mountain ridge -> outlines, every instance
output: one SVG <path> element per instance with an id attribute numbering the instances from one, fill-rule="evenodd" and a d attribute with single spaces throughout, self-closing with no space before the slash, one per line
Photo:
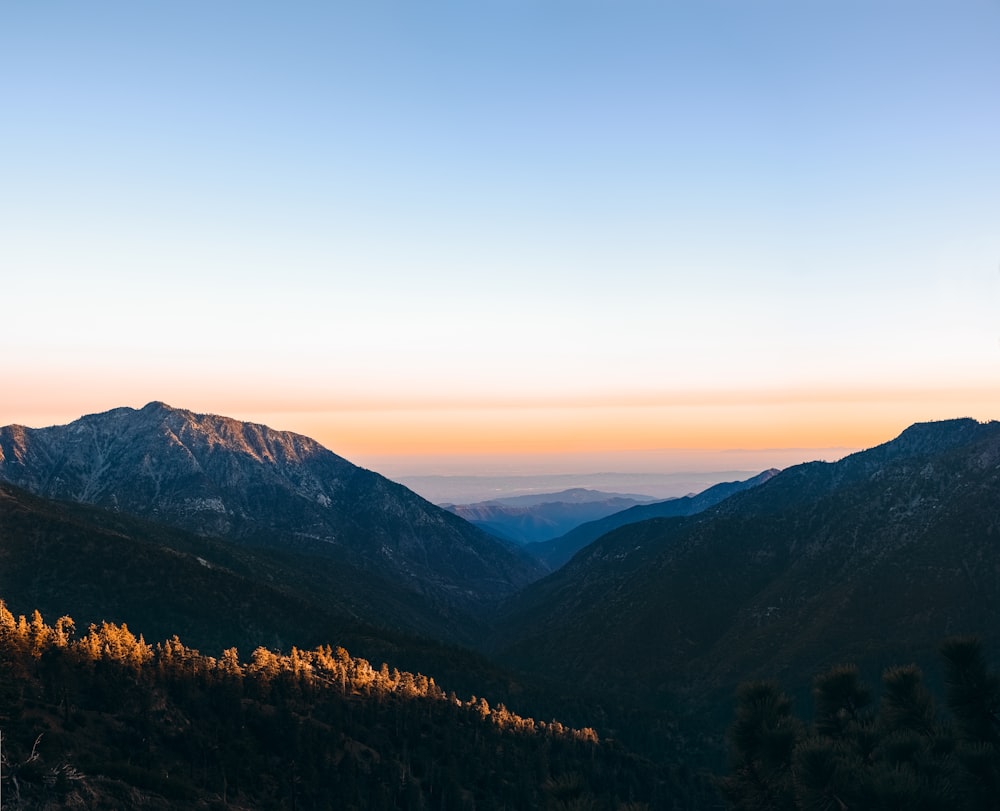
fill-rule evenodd
<path id="1" fill-rule="evenodd" d="M 654 499 L 647 497 L 602 492 L 583 488 L 572 488 L 567 490 L 549 494 L 539 494 L 505 497 L 469 504 L 446 504 L 441 506 L 473 524 L 498 537 L 526 546 L 560 536 L 585 522 L 591 521 Z"/>
<path id="2" fill-rule="evenodd" d="M 214 644 L 228 628 L 263 644 L 348 640 L 354 650 L 436 674 L 448 672 L 456 685 L 478 661 L 403 640 L 405 633 L 487 652 L 500 666 L 478 670 L 465 683 L 492 680 L 494 695 L 556 696 L 615 737 L 647 754 L 719 752 L 732 692 L 745 679 L 777 678 L 799 696 L 808 696 L 811 676 L 838 662 L 855 661 L 868 673 L 909 658 L 922 666 L 934 661 L 939 640 L 952 633 L 977 633 L 991 646 L 1000 646 L 1000 633 L 992 622 L 1000 608 L 1000 423 L 965 419 L 915 424 L 890 441 L 832 463 L 811 462 L 786 469 L 693 515 L 645 519 L 602 534 L 558 571 L 519 590 L 508 580 L 479 602 L 455 598 L 462 586 L 426 581 L 417 563 L 402 571 L 378 568 L 380 544 L 400 525 L 412 533 L 426 501 L 393 500 L 402 487 L 355 467 L 303 436 L 268 437 L 269 428 L 151 404 L 141 411 L 125 408 L 88 416 L 38 440 L 37 429 L 0 428 L 0 481 L 16 472 L 73 500 L 82 494 L 106 506 L 33 494 L 5 482 L 0 487 L 0 596 L 25 611 L 33 607 L 90 619 L 104 613 L 164 637 L 176 623 Z M 329 496 L 332 505 L 367 500 L 364 513 L 334 539 L 324 541 L 324 526 L 306 525 L 316 538 L 295 530 L 291 518 L 312 520 L 326 508 L 316 493 Z M 266 511 L 242 516 L 235 507 L 257 501 L 283 508 L 305 498 L 309 507 L 275 525 Z M 374 516 L 386 522 L 372 547 L 354 551 L 343 545 Z M 172 497 L 142 517 L 127 511 L 129 499 L 152 491 Z M 228 488 L 246 484 L 241 460 L 274 476 L 254 479 L 244 502 L 230 499 Z M 119 444 L 136 451 L 129 426 L 154 432 L 160 445 L 122 457 Z M 217 538 L 207 533 L 219 516 L 245 532 Z M 505 588 L 508 596 L 495 634 L 487 614 Z M 462 519 L 430 511 L 424 525 L 462 526 Z M 169 528 L 162 512 L 174 509 L 193 529 Z M 405 560 L 408 540 L 401 537 L 388 560 Z M 449 574 L 448 547 L 430 564 Z M 321 458 L 315 469 L 297 466 L 311 453 Z M 220 498 L 225 513 L 198 500 Z M 293 482 L 281 491 L 282 474 Z"/>
<path id="3" fill-rule="evenodd" d="M 543 562 L 552 570 L 558 569 L 579 551 L 606 533 L 625 525 L 659 517 L 675 517 L 691 515 L 702 511 L 743 490 L 761 485 L 780 472 L 773 467 L 743 481 L 725 482 L 714 485 L 699 493 L 677 498 L 636 505 L 580 525 L 561 536 L 545 541 L 528 544 L 525 550 Z"/>
<path id="4" fill-rule="evenodd" d="M 542 574 L 540 567 L 511 544 L 503 543 L 377 473 L 358 467 L 308 437 L 218 415 L 200 414 L 154 401 L 137 410 L 125 407 L 83 417 L 67 425 L 36 429 L 13 426 L 0 427 L 0 479 L 50 498 L 82 502 L 168 524 L 200 535 L 226 538 L 242 544 L 279 546 L 331 558 L 378 575 L 434 600 L 480 610 Z"/>
<path id="5" fill-rule="evenodd" d="M 596 690 L 616 689 L 651 707 L 686 705 L 706 712 L 724 702 L 740 680 L 777 678 L 807 694 L 811 675 L 841 661 L 854 661 L 875 671 L 905 657 L 934 666 L 939 640 L 954 633 L 980 634 L 989 645 L 1000 644 L 1000 636 L 990 620 L 1000 606 L 1000 521 L 994 505 L 1000 500 L 1000 423 L 959 420 L 913 426 L 895 439 L 833 463 L 809 463 L 789 468 L 757 487 L 740 492 L 695 516 L 653 519 L 621 527 L 595 541 L 561 569 L 525 589 L 510 600 L 493 650 L 504 663 L 556 678 L 574 678 Z"/>
<path id="6" fill-rule="evenodd" d="M 440 506 L 473 506 L 481 504 L 498 504 L 514 507 L 527 507 L 550 503 L 559 503 L 578 504 L 603 501 L 614 498 L 627 499 L 639 503 L 644 503 L 659 500 L 652 496 L 633 493 L 610 492 L 582 487 L 573 487 L 557 491 L 501 496 L 461 505 L 451 504 L 444 504 Z"/>
<path id="7" fill-rule="evenodd" d="M 497 695 L 509 695 L 503 673 L 470 650 L 482 623 L 455 609 L 447 613 L 442 634 L 442 606 L 363 571 L 343 567 L 336 561 L 276 547 L 252 547 L 198 535 L 163 524 L 81 503 L 49 499 L 0 481 L 0 597 L 14 612 L 30 614 L 36 608 L 49 617 L 71 615 L 84 627 L 106 621 L 125 624 L 151 641 L 179 635 L 195 646 L 216 654 L 233 645 L 246 652 L 260 646 L 282 651 L 330 643 L 343 645 L 370 658 L 435 673 L 470 692 L 481 693 L 486 685 Z"/>

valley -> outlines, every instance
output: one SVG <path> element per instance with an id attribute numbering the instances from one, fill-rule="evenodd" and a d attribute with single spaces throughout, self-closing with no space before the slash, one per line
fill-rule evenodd
<path id="1" fill-rule="evenodd" d="M 988 656 L 1000 649 L 995 620 L 1000 604 L 1000 424 L 961 419 L 914 425 L 889 442 L 831 463 L 813 462 L 711 487 L 699 494 L 646 503 L 618 494 L 573 491 L 475 507 L 470 518 L 514 522 L 489 532 L 301 436 L 153 402 L 140 410 L 122 408 L 51 428 L 0 427 L 0 597 L 4 602 L 3 665 L 10 673 L 0 723 L 21 737 L 11 751 L 30 762 L 30 741 L 45 730 L 59 747 L 41 749 L 49 767 L 82 775 L 59 784 L 100 807 L 118 792 L 137 791 L 151 807 L 231 807 L 486 807 L 713 808 L 723 801 L 715 784 L 729 767 L 730 730 L 741 685 L 778 681 L 799 713 L 808 715 L 815 676 L 850 662 L 864 682 L 877 685 L 888 667 L 913 664 L 943 705 L 947 679 L 939 654 L 944 639 L 975 636 Z M 302 767 L 298 791 L 249 777 L 218 751 L 224 734 L 266 773 L 275 740 L 286 740 L 275 775 Z M 157 742 L 138 771 L 115 737 L 144 724 Z M 384 664 L 381 686 L 326 695 L 320 686 Z M 264 692 L 253 674 L 268 655 L 294 675 L 283 693 Z M 192 662 L 191 687 L 163 675 L 170 646 Z M 162 756 L 189 774 L 172 788 L 152 778 L 151 764 Z M 128 707 L 101 704 L 106 679 L 134 685 Z M 274 739 L 235 733 L 276 712 L 284 720 Z M 230 714 L 203 726 L 194 706 L 211 706 L 229 689 Z M 26 801 L 43 803 L 46 785 L 27 768 L 19 780 Z M 96 763 L 77 730 L 84 719 L 108 749 Z M 129 639 L 143 665 L 127 665 L 102 634 Z M 489 766 L 483 736 L 510 752 L 509 767 Z M 361 751 L 402 777 L 399 790 L 385 791 L 387 771 L 358 761 Z M 316 780 L 342 785 L 344 805 L 314 792 Z M 533 542 L 509 529 L 546 524 L 552 538 Z M 198 752 L 178 749 L 181 728 L 197 730 Z M 426 765 L 460 755 L 465 765 L 445 773 Z M 335 647 L 354 665 L 338 671 L 327 660 Z M 331 762 L 301 760 L 317 747 L 329 747 Z M 219 686 L 213 675 L 225 659 L 231 671 Z M 513 778 L 527 764 L 536 771 L 531 779 Z"/>

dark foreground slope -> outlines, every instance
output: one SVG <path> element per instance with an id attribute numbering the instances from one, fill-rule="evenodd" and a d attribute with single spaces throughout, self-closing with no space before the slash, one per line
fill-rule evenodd
<path id="1" fill-rule="evenodd" d="M 561 570 L 525 590 L 511 602 L 496 649 L 506 662 L 607 693 L 630 696 L 635 705 L 695 712 L 710 728 L 712 715 L 725 722 L 737 682 L 753 678 L 777 678 L 791 690 L 807 691 L 813 674 L 841 661 L 852 661 L 876 675 L 887 664 L 910 661 L 935 663 L 939 641 L 956 633 L 978 634 L 990 647 L 1000 646 L 1000 424 L 958 420 L 913 426 L 891 442 L 832 464 L 812 463 L 788 469 L 761 486 L 736 495 L 696 517 L 651 520 L 624 527 L 598 540 Z"/>
<path id="2" fill-rule="evenodd" d="M 794 711 L 795 703 L 776 683 L 760 681 L 741 684 L 731 734 L 730 770 L 719 786 L 735 811 L 769 808 L 790 811 L 813 811 L 817 809 L 878 809 L 996 811 L 1000 788 L 1000 733 L 996 713 L 1000 700 L 1000 678 L 991 668 L 979 639 L 955 636 L 941 643 L 941 655 L 944 686 L 935 699 L 920 668 L 913 664 L 892 666 L 883 672 L 881 690 L 873 691 L 853 665 L 839 665 L 815 677 L 811 723 L 799 719 Z"/>
<path id="3" fill-rule="evenodd" d="M 511 545 L 503 543 L 374 472 L 357 467 L 306 437 L 213 415 L 197 414 L 152 402 L 140 410 L 121 408 L 84 417 L 68 425 L 37 429 L 9 426 L 0 429 L 0 478 L 48 498 L 81 502 L 163 523 L 205 536 L 222 537 L 245 544 L 295 550 L 336 561 L 345 570 L 355 570 L 362 582 L 371 577 L 423 596 L 427 601 L 464 610 L 480 610 L 515 591 L 541 574 L 537 564 Z"/>
<path id="4" fill-rule="evenodd" d="M 769 469 L 747 480 L 719 483 L 697 494 L 648 504 L 636 505 L 585 523 L 556 538 L 527 545 L 526 550 L 540 560 L 552 571 L 561 567 L 583 548 L 607 533 L 622 526 L 653 518 L 689 516 L 703 511 L 736 493 L 764 483 L 778 473 L 778 469 Z"/>
<path id="5" fill-rule="evenodd" d="M 71 617 L 47 623 L 40 614 L 16 619 L 0 600 L 0 721 L 3 725 L 3 807 L 32 811 L 56 808 L 103 809 L 432 809 L 580 807 L 613 811 L 635 801 L 650 809 L 701 808 L 713 796 L 708 786 L 676 769 L 659 768 L 599 738 L 594 731 L 522 716 L 484 698 L 460 697 L 426 675 L 375 666 L 341 648 L 324 646 L 277 655 L 261 647 L 245 658 L 230 648 L 217 657 L 204 656 L 176 639 L 151 646 L 126 627 L 107 623 L 76 634 Z"/>

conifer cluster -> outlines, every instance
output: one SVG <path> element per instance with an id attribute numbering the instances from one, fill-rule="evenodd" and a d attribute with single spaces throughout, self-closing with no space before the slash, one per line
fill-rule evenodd
<path id="1" fill-rule="evenodd" d="M 791 698 L 772 682 L 745 683 L 739 688 L 735 720 L 730 731 L 732 769 L 719 783 L 732 808 L 742 811 L 784 811 L 903 808 L 919 811 L 994 810 L 1000 793 L 1000 679 L 988 669 L 979 639 L 953 637 L 940 648 L 945 664 L 946 703 L 952 718 L 941 718 L 919 668 L 914 665 L 891 667 L 883 673 L 881 697 L 877 704 L 855 666 L 842 664 L 816 677 L 813 688 L 814 718 L 808 725 L 794 715 Z"/>
<path id="2" fill-rule="evenodd" d="M 462 700 L 429 677 L 371 663 L 332 646 L 280 653 L 259 647 L 244 662 L 234 647 L 212 657 L 184 645 L 177 637 L 152 645 L 123 626 L 104 621 L 79 634 L 69 616 L 47 625 L 38 612 L 16 618 L 0 600 L 0 729 L 4 730 L 3 808 L 81 807 L 338 809 L 363 808 L 465 809 L 538 807 L 611 809 L 669 807 L 689 789 L 666 771 L 599 740 L 595 730 L 531 719 L 477 695 Z"/>

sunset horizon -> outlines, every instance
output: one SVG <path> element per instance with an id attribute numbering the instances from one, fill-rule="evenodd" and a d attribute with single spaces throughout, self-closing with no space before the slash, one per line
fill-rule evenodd
<path id="1" fill-rule="evenodd" d="M 914 423 L 968 418 L 992 422 L 990 392 L 964 392 L 959 399 L 939 392 L 914 390 L 871 403 L 857 394 L 823 398 L 759 393 L 743 398 L 676 396 L 673 403 L 608 404 L 481 407 L 351 408 L 340 410 L 261 410 L 234 402 L 218 409 L 193 396 L 186 402 L 152 399 L 179 409 L 237 419 L 308 436 L 349 461 L 395 479 L 437 502 L 456 501 L 464 493 L 507 495 L 597 484 L 659 497 L 675 497 L 730 478 L 812 461 L 833 462 L 849 454 L 888 442 Z M 124 402 L 72 412 L 65 399 L 45 410 L 24 409 L 25 419 L 7 406 L 0 423 L 39 428 L 70 423 L 83 416 L 120 407 L 142 408 L 147 402 Z"/>
<path id="2" fill-rule="evenodd" d="M 358 464 L 407 475 L 484 466 L 593 472 L 611 465 L 675 467 L 691 455 L 739 450 L 749 466 L 872 447 L 919 421 L 1000 418 L 1000 266 L 996 84 L 1000 62 L 993 38 L 1000 10 L 984 3 L 735 4 L 553 3 L 302 5 L 288 14 L 261 5 L 181 3 L 165 7 L 110 3 L 101 14 L 62 2 L 56 15 L 25 6 L 5 12 L 0 61 L 14 77 L 0 143 L 7 158 L 0 212 L 5 311 L 0 424 L 62 425 L 83 415 L 154 400 L 306 434 Z"/>
<path id="3" fill-rule="evenodd" d="M 5 808 L 428 810 L 583 808 L 604 811 L 997 808 L 1000 784 L 1000 240 L 1000 0 L 115 0 L 0 3 L 0 715 Z"/>

